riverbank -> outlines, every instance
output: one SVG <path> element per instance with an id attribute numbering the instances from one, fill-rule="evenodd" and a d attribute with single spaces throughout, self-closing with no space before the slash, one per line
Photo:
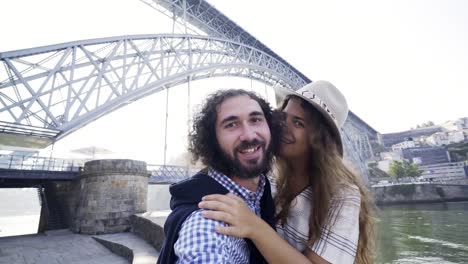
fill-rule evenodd
<path id="1" fill-rule="evenodd" d="M 6 237 L 0 238 L 0 263 L 30 264 L 37 263 L 70 264 L 70 263 L 81 264 L 128 264 L 129 262 L 124 258 L 112 253 L 106 248 L 92 238 L 92 236 L 76 234 L 66 230 L 49 232 L 42 234 Z"/>
<path id="2" fill-rule="evenodd" d="M 95 264 L 121 264 L 125 263 L 140 264 L 152 264 L 156 263 L 163 240 L 163 231 L 162 226 L 169 212 L 167 211 L 159 211 L 157 212 L 147 212 L 143 214 L 131 216 L 132 225 L 131 232 L 123 232 L 111 234 L 93 235 L 76 234 L 67 229 L 48 231 L 42 234 L 38 234 L 4 237 L 0 237 L 0 263 L 10 263 L 33 264 L 42 263 L 65 264 L 73 263 L 82 264 L 88 263 Z"/>
<path id="3" fill-rule="evenodd" d="M 468 185 L 440 184 L 422 183 L 424 184 L 401 184 L 382 186 L 376 186 L 371 188 L 371 191 L 374 197 L 374 200 L 377 205 L 414 204 L 429 203 L 464 201 L 468 201 Z"/>

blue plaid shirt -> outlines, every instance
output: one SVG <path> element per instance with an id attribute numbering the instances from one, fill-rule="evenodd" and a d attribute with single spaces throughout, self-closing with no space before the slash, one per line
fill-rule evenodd
<path id="1" fill-rule="evenodd" d="M 191 263 L 201 263 L 205 264 L 210 263 L 216 264 L 239 263 L 249 263 L 250 252 L 247 244 L 244 239 L 219 234 L 215 232 L 215 226 L 227 226 L 224 222 L 207 219 L 202 216 L 202 208 L 192 213 L 184 222 L 179 233 L 179 237 L 174 246 L 175 254 L 179 257 L 176 263 L 180 264 Z M 253 192 L 239 185 L 223 174 L 210 168 L 208 175 L 212 177 L 231 193 L 235 194 L 244 199 L 248 206 L 255 214 L 260 215 L 260 201 L 263 195 L 265 183 L 265 175 L 260 175 L 257 191 Z"/>

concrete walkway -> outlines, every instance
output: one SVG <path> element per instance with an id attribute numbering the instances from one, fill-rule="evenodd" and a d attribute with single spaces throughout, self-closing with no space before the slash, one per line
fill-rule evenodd
<path id="1" fill-rule="evenodd" d="M 115 234 L 110 234 L 95 236 L 93 236 L 97 241 L 104 245 L 109 249 L 116 254 L 124 257 L 129 260 L 133 260 L 132 263 L 135 264 L 156 264 L 159 252 L 155 250 L 152 246 L 145 241 L 139 237 L 132 233 L 117 233 Z"/>
<path id="2" fill-rule="evenodd" d="M 151 245 L 142 238 L 132 233 L 121 233 L 95 236 L 76 234 L 64 229 L 65 230 L 48 231 L 44 234 L 4 237 L 0 237 L 0 264 L 89 264 L 128 264 L 132 259 L 134 264 L 144 264 L 155 263 L 159 254 L 154 245 Z M 147 212 L 138 216 L 144 218 L 162 227 L 170 211 L 159 211 Z M 150 225 L 145 224 L 140 231 L 154 231 L 155 227 Z M 159 239 L 162 245 L 162 238 L 158 234 L 153 232 L 159 237 L 152 237 L 149 241 L 155 241 Z"/>
<path id="3" fill-rule="evenodd" d="M 143 217 L 162 227 L 163 227 L 166 220 L 168 216 L 171 212 L 171 210 L 161 210 L 157 211 L 148 211 L 142 214 L 140 214 L 137 216 Z"/>
<path id="4" fill-rule="evenodd" d="M 128 264 L 129 262 L 124 258 L 114 254 L 96 241 L 91 236 L 85 235 L 75 234 L 67 230 L 60 230 L 56 231 L 51 231 L 44 234 L 20 236 L 8 237 L 4 237 L 0 238 L 0 264 L 79 264 Z"/>

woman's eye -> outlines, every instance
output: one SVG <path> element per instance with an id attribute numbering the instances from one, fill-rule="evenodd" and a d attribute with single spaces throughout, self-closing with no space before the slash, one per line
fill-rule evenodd
<path id="1" fill-rule="evenodd" d="M 295 120 L 297 121 L 294 121 L 294 125 L 298 127 L 304 127 L 303 123 L 299 121 Z"/>

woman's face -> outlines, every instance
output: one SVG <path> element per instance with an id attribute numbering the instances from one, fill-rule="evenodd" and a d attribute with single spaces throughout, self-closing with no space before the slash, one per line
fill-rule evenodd
<path id="1" fill-rule="evenodd" d="M 280 156 L 285 159 L 289 159 L 292 160 L 300 158 L 307 158 L 309 146 L 309 133 L 311 133 L 310 125 L 311 126 L 309 119 L 301 105 L 301 99 L 292 97 L 288 102 L 286 106 L 283 110 L 286 116 L 286 124 L 283 138 L 281 143 L 280 152 Z"/>

